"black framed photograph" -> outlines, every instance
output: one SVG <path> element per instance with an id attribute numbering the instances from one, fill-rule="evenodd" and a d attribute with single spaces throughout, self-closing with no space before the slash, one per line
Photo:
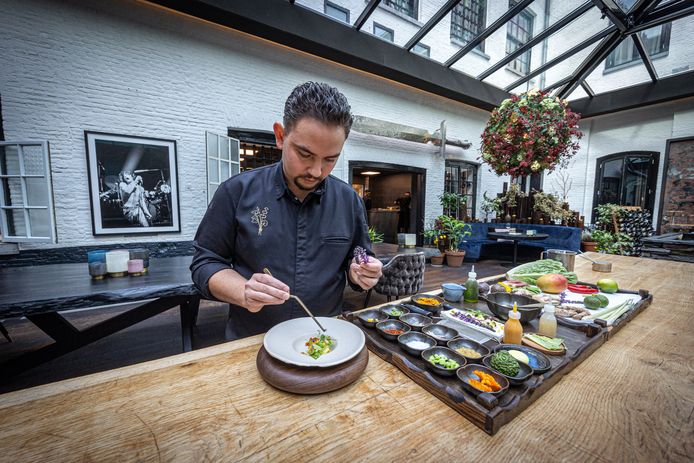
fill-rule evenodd
<path id="1" fill-rule="evenodd" d="M 180 232 L 180 226 L 177 172 L 176 141 L 134 136 L 85 131 L 85 139 L 89 176 L 93 231 L 94 235 Z"/>

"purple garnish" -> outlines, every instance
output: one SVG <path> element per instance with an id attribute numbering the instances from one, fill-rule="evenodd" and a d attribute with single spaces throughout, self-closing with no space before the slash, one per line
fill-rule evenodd
<path id="1" fill-rule="evenodd" d="M 367 263 L 369 262 L 369 258 L 365 248 L 361 247 L 362 246 L 357 246 L 354 250 L 354 255 L 357 264 Z"/>

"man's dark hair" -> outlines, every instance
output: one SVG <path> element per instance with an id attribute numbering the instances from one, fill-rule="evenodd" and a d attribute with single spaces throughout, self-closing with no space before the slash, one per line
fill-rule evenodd
<path id="1" fill-rule="evenodd" d="M 350 106 L 345 96 L 335 88 L 325 83 L 307 82 L 294 88 L 286 101 L 283 121 L 285 130 L 288 134 L 301 118 L 309 117 L 330 125 L 342 126 L 346 138 L 349 134 L 353 121 Z"/>

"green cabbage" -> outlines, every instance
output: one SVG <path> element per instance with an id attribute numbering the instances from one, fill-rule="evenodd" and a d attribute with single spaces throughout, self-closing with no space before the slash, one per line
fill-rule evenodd
<path id="1" fill-rule="evenodd" d="M 506 276 L 511 280 L 518 280 L 535 286 L 538 278 L 546 274 L 556 273 L 565 276 L 570 283 L 577 283 L 578 279 L 574 272 L 568 272 L 559 261 L 551 259 L 544 259 L 520 265 L 508 271 Z"/>

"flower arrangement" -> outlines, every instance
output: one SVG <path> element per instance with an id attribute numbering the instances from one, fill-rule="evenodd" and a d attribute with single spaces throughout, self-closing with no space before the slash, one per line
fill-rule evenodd
<path id="1" fill-rule="evenodd" d="M 534 89 L 503 101 L 499 107 L 494 109 L 482 135 L 481 158 L 488 163 L 497 175 L 509 174 L 513 177 L 520 177 L 544 170 L 552 171 L 556 166 L 566 166 L 569 160 L 579 149 L 578 139 L 584 135 L 578 129 L 577 125 L 580 119 L 580 115 L 571 111 L 565 100 L 549 96 L 544 92 Z"/>
<path id="2" fill-rule="evenodd" d="M 533 195 L 534 209 L 539 212 L 549 216 L 551 220 L 557 221 L 564 220 L 568 220 L 572 215 L 571 211 L 563 208 L 563 204 L 555 195 L 538 191 L 535 191 Z"/>

